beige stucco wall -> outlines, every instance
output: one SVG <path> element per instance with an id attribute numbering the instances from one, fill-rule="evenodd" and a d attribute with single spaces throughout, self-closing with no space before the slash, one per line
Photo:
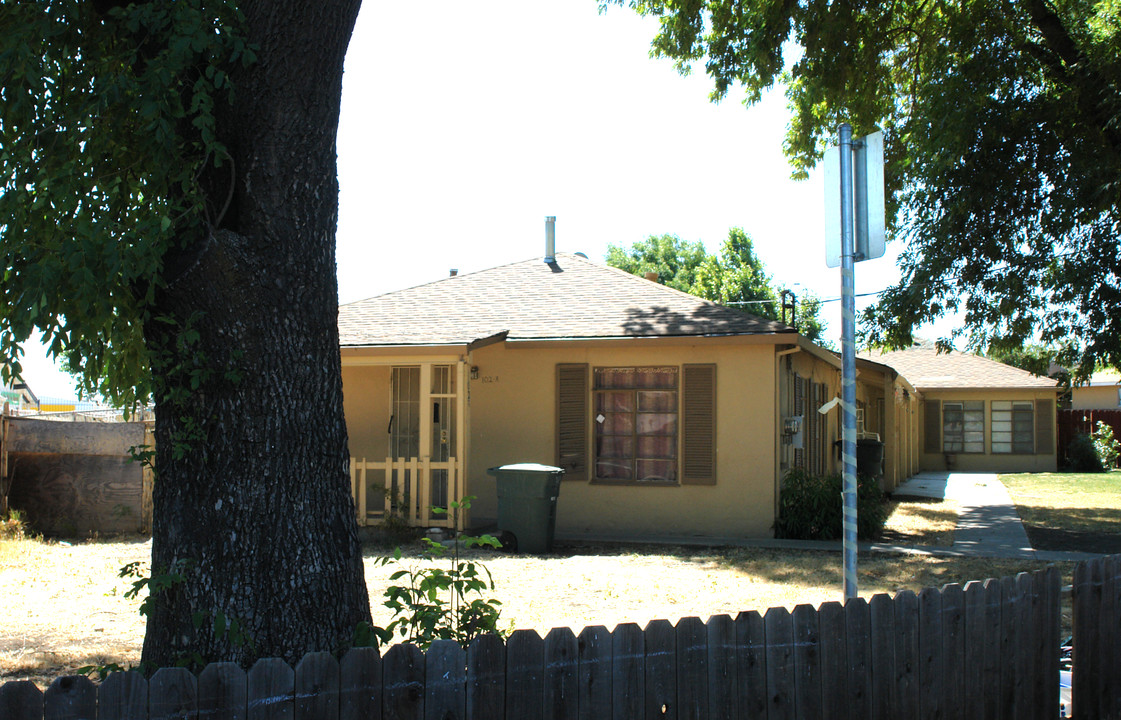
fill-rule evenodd
<path id="1" fill-rule="evenodd" d="M 1119 399 L 1119 385 L 1100 385 L 1098 386 L 1074 387 L 1071 391 L 1072 397 L 1071 408 L 1078 410 L 1121 409 L 1121 399 Z"/>
<path id="2" fill-rule="evenodd" d="M 390 414 L 390 366 L 344 366 L 342 371 L 344 398 L 344 411 L 347 425 L 350 453 L 354 458 L 380 461 L 386 458 L 389 446 L 387 430 Z"/>
<path id="3" fill-rule="evenodd" d="M 626 347 L 521 348 L 498 344 L 472 352 L 471 363 L 479 368 L 479 378 L 469 383 L 471 427 L 468 479 L 469 492 L 477 496 L 474 507 L 474 522 L 497 516 L 495 483 L 486 468 L 514 462 L 556 463 L 556 364 L 585 362 L 590 366 L 640 366 L 715 363 L 717 367 L 717 484 L 710 486 L 689 485 L 666 487 L 612 485 L 566 480 L 558 499 L 557 533 L 633 535 L 769 536 L 772 532 L 776 472 L 774 410 L 775 394 L 774 347 L 769 345 L 688 345 L 638 341 Z"/>
<path id="4" fill-rule="evenodd" d="M 841 377 L 839 368 L 806 351 L 801 351 L 781 358 L 779 365 L 781 399 L 780 407 L 786 409 L 779 415 L 785 415 L 793 412 L 794 376 L 802 377 L 812 383 L 821 383 L 826 386 L 825 397 L 818 399 L 821 405 L 841 394 Z M 824 432 L 827 443 L 824 474 L 842 471 L 840 460 L 833 448 L 833 441 L 840 437 L 841 410 L 839 404 L 826 413 Z M 779 473 L 783 475 L 794 465 L 794 447 L 788 442 L 780 442 Z M 776 419 L 776 427 L 782 428 L 782 417 Z M 816 412 L 816 408 L 808 408 L 807 415 Z"/>
<path id="5" fill-rule="evenodd" d="M 951 468 L 944 453 L 925 453 L 925 430 L 921 412 L 919 418 L 919 448 L 921 452 L 920 469 L 927 471 L 990 472 L 1054 472 L 1057 468 L 1057 457 L 1056 453 L 1027 455 L 1021 454 L 991 454 L 991 401 L 1056 400 L 1056 391 L 1047 389 L 1033 390 L 942 390 L 928 389 L 923 394 L 924 402 L 937 401 L 948 402 L 969 401 L 982 401 L 986 402 L 985 425 L 985 453 L 955 453 Z M 1052 421 L 1051 449 L 1055 447 L 1056 422 Z"/>

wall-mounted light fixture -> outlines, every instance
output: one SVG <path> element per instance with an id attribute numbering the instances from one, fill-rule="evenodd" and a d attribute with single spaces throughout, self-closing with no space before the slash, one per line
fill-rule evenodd
<path id="1" fill-rule="evenodd" d="M 476 366 L 472 366 L 470 369 L 470 378 L 473 380 L 477 380 L 479 376 L 479 368 Z"/>

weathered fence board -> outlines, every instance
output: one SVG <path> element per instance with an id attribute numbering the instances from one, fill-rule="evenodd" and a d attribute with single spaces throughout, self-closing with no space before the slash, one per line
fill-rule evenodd
<path id="1" fill-rule="evenodd" d="M 823 720 L 847 720 L 851 717 L 845 691 L 847 678 L 846 662 L 847 652 L 845 617 L 843 608 L 838 602 L 828 602 L 821 605 L 818 612 L 821 676 L 822 688 L 820 705 Z"/>
<path id="2" fill-rule="evenodd" d="M 757 611 L 740 612 L 735 621 L 738 647 L 737 660 L 737 685 L 742 717 L 748 720 L 766 720 L 768 711 L 766 648 L 765 630 L 763 618 Z"/>
<path id="3" fill-rule="evenodd" d="M 642 717 L 645 697 L 644 676 L 645 647 L 643 632 L 636 623 L 619 624 L 612 633 L 612 702 L 613 716 L 618 719 Z"/>
<path id="4" fill-rule="evenodd" d="M 785 608 L 769 608 L 764 617 L 765 639 L 766 643 L 768 716 L 771 720 L 796 719 L 796 700 L 794 680 L 793 626 L 790 614 Z"/>
<path id="5" fill-rule="evenodd" d="M 570 629 L 566 628 L 552 629 L 546 636 L 544 644 L 544 714 L 545 720 L 575 720 L 578 715 L 578 641 Z"/>
<path id="6" fill-rule="evenodd" d="M 586 627 L 579 635 L 578 644 L 579 667 L 578 674 L 578 699 L 580 720 L 598 720 L 612 717 L 613 679 L 613 638 L 608 630 L 603 626 Z"/>
<path id="7" fill-rule="evenodd" d="M 339 666 L 337 661 L 331 654 L 324 652 L 310 653 L 302 658 L 295 669 L 294 686 L 294 720 L 318 720 L 322 718 L 339 717 Z"/>
<path id="8" fill-rule="evenodd" d="M 43 694 L 33 682 L 25 680 L 0 685 L 0 717 L 9 720 L 40 720 L 44 717 L 43 706 L 44 701 Z"/>
<path id="9" fill-rule="evenodd" d="M 896 709 L 895 717 L 908 717 L 917 718 L 919 714 L 919 608 L 918 597 L 911 591 L 906 590 L 896 593 L 894 600 L 896 674 L 895 685 Z"/>
<path id="10" fill-rule="evenodd" d="M 871 689 L 871 720 L 892 720 L 896 703 L 895 686 L 894 605 L 890 596 L 882 593 L 872 597 L 869 602 L 869 617 L 870 623 L 872 680 Z"/>
<path id="11" fill-rule="evenodd" d="M 353 648 L 340 660 L 340 720 L 382 720 L 382 678 L 380 653 L 374 648 Z"/>
<path id="12" fill-rule="evenodd" d="M 1021 573 L 1014 578 L 1017 597 L 1015 608 L 1015 625 L 1024 629 L 1017 636 L 1017 651 L 1014 655 L 1016 670 L 1015 705 L 1017 717 L 1025 718 L 1032 717 L 1033 710 L 1032 697 L 1033 678 L 1031 653 L 1034 646 L 1035 629 L 1032 624 L 1032 589 L 1031 577 L 1026 573 Z"/>
<path id="13" fill-rule="evenodd" d="M 962 692 L 964 705 L 961 716 L 964 720 L 984 720 L 984 711 L 983 694 L 987 692 L 985 682 L 986 647 L 984 641 L 986 631 L 985 618 L 985 592 L 983 584 L 975 580 L 966 584 L 963 590 L 963 630 L 969 650 L 965 651 L 963 666 L 963 679 Z"/>
<path id="14" fill-rule="evenodd" d="M 1121 632 L 1117 627 L 1121 622 L 1116 615 L 1121 604 L 1121 555 L 1081 562 L 1075 570 L 1073 586 L 1073 625 L 1072 698 L 1074 717 L 1116 718 L 1121 716 L 1121 691 L 1118 670 L 1121 666 Z"/>
<path id="15" fill-rule="evenodd" d="M 844 607 L 846 619 L 846 641 L 848 669 L 848 686 L 847 693 L 851 716 L 859 718 L 868 718 L 871 714 L 871 702 L 870 697 L 871 687 L 870 640 L 869 636 L 870 620 L 869 608 L 865 599 L 857 597 L 847 601 Z"/>
<path id="16" fill-rule="evenodd" d="M 468 647 L 467 658 L 466 716 L 468 720 L 483 720 L 505 717 L 506 670 L 505 655 L 506 648 L 502 638 L 493 634 L 486 634 L 475 638 Z"/>
<path id="17" fill-rule="evenodd" d="M 679 620 L 675 628 L 677 660 L 676 676 L 678 720 L 708 720 L 712 717 L 709 704 L 710 676 L 708 642 L 708 633 L 704 623 L 698 617 L 687 617 Z"/>
<path id="18" fill-rule="evenodd" d="M 105 720 L 146 720 L 148 716 L 148 681 L 138 672 L 123 672 L 111 674 L 98 689 L 98 718 Z"/>
<path id="19" fill-rule="evenodd" d="M 199 716 L 203 718 L 228 718 L 232 720 L 246 720 L 248 709 L 248 682 L 246 673 L 238 664 L 225 662 L 208 665 L 199 676 L 197 686 L 197 703 Z"/>
<path id="20" fill-rule="evenodd" d="M 964 592 L 959 584 L 949 584 L 942 588 L 943 679 L 944 685 L 944 716 L 950 718 L 961 718 L 964 713 L 964 675 L 966 660 L 966 650 L 964 630 Z"/>
<path id="21" fill-rule="evenodd" d="M 1056 716 L 1058 693 L 1059 572 L 1053 568 L 1002 580 L 887 595 L 810 607 L 741 613 L 738 617 L 682 618 L 675 627 L 665 620 L 652 621 L 644 630 L 629 622 L 613 630 L 590 626 L 576 636 L 568 629 L 552 630 L 544 640 L 534 631 L 516 631 L 505 643 L 495 635 L 477 637 L 465 651 L 452 641 L 436 641 L 426 654 L 410 644 L 394 646 L 382 658 L 375 649 L 352 649 L 339 661 L 326 652 L 307 655 L 294 669 L 277 658 L 260 660 L 247 672 L 230 663 L 210 664 L 197 678 L 185 669 L 161 669 L 148 680 L 137 674 L 113 674 L 98 687 L 83 677 L 58 678 L 44 694 L 28 682 L 0 685 L 0 720 L 206 718 L 240 718 L 416 720 L 479 720 L 672 718 L 676 720 L 763 718 L 1050 718 Z M 1074 710 L 1078 717 L 1117 717 L 1121 583 L 1121 556 L 1080 564 L 1074 585 Z"/>
<path id="22" fill-rule="evenodd" d="M 802 604 L 795 607 L 792 616 L 795 649 L 794 658 L 796 670 L 794 681 L 798 712 L 802 717 L 820 717 L 822 704 L 819 629 L 816 609 L 809 605 Z"/>
<path id="23" fill-rule="evenodd" d="M 1102 640 L 1101 647 L 1107 651 L 1099 656 L 1103 676 L 1114 680 L 1106 689 L 1103 707 L 1107 708 L 1112 718 L 1121 718 L 1121 688 L 1116 680 L 1121 674 L 1121 554 L 1103 560 L 1103 584 L 1101 617 L 1107 621 L 1102 630 Z"/>
<path id="24" fill-rule="evenodd" d="M 54 680 L 44 694 L 45 715 L 52 720 L 82 720 L 95 717 L 97 689 L 88 678 L 81 676 L 66 676 Z M 166 671 L 161 669 L 158 674 Z"/>
<path id="25" fill-rule="evenodd" d="M 424 713 L 425 720 L 465 720 L 466 655 L 464 651 L 455 640 L 435 640 L 426 654 Z"/>
<path id="26" fill-rule="evenodd" d="M 506 712 L 508 717 L 516 717 L 537 720 L 543 718 L 544 688 L 543 664 L 544 660 L 544 642 L 536 632 L 531 630 L 520 630 L 511 634 L 507 642 Z"/>
<path id="27" fill-rule="evenodd" d="M 737 673 L 738 663 L 736 653 L 736 624 L 729 615 L 717 615 L 709 618 L 706 627 L 707 634 L 709 719 L 714 720 L 733 720 L 739 706 Z"/>
<path id="28" fill-rule="evenodd" d="M 295 673 L 285 662 L 275 658 L 258 660 L 247 673 L 248 701 L 247 717 L 251 720 L 292 720 L 294 716 L 294 699 Z M 154 693 L 154 688 L 149 691 Z"/>
<path id="29" fill-rule="evenodd" d="M 982 697 L 985 718 L 999 718 L 1002 695 L 1001 689 L 1003 657 L 1003 639 L 1004 635 L 1002 606 L 1003 600 L 1003 585 L 998 579 L 988 579 L 983 584 L 985 595 L 985 629 L 983 649 L 985 655 L 984 678 L 984 693 Z"/>
<path id="30" fill-rule="evenodd" d="M 1006 661 L 1010 658 L 1015 658 L 1018 648 L 1018 635 L 1014 623 L 1018 616 L 1018 605 L 1020 600 L 1014 577 L 1000 578 L 1001 598 L 1001 619 L 998 626 L 1001 630 L 1000 641 L 1000 651 L 1001 657 L 998 714 L 999 720 L 1013 720 L 1016 716 L 1016 700 L 1017 694 L 1016 685 L 1018 681 L 1016 663 Z"/>
<path id="31" fill-rule="evenodd" d="M 672 624 L 665 620 L 653 620 L 644 628 L 644 682 L 645 688 L 644 717 L 674 720 L 678 717 L 676 696 L 677 690 L 677 677 L 676 638 Z"/>
<path id="32" fill-rule="evenodd" d="M 383 686 L 383 720 L 423 720 L 423 715 L 425 680 L 425 659 L 423 653 L 413 645 L 398 645 L 388 649 L 382 660 Z"/>

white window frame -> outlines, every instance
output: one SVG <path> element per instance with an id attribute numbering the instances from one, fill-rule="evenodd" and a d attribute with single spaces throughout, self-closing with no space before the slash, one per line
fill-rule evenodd
<path id="1" fill-rule="evenodd" d="M 1010 401 L 992 401 L 990 411 L 991 424 L 990 439 L 991 453 L 996 454 L 1015 454 L 1026 455 L 1035 453 L 1034 443 L 1035 439 L 1035 410 L 1033 401 Z M 1017 423 L 1020 427 L 1017 434 Z"/>
<path id="2" fill-rule="evenodd" d="M 949 401 L 942 404 L 942 448 L 944 453 L 967 454 L 985 454 L 985 401 Z"/>

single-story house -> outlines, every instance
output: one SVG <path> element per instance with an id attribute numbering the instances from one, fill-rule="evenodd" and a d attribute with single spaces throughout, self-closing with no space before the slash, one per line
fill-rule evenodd
<path id="1" fill-rule="evenodd" d="M 919 469 L 935 471 L 950 470 L 984 472 L 1054 472 L 1057 468 L 1056 439 L 1056 395 L 1061 390 L 1056 381 L 976 355 L 957 351 L 942 353 L 930 342 L 920 342 L 912 347 L 897 351 L 862 353 L 860 357 L 887 365 L 906 377 L 921 394 L 921 408 Z"/>
<path id="2" fill-rule="evenodd" d="M 1083 384 L 1071 386 L 1071 410 L 1088 410 L 1121 409 L 1121 373 L 1115 370 L 1102 370 L 1092 374 L 1088 381 Z"/>
<path id="3" fill-rule="evenodd" d="M 441 280 L 345 305 L 339 308 L 344 400 L 350 442 L 352 479 L 359 524 L 378 524 L 392 517 L 417 526 L 448 524 L 428 509 L 468 495 L 476 497 L 462 525 L 483 526 L 496 519 L 496 485 L 487 468 L 524 461 L 557 466 L 566 470 L 558 502 L 557 530 L 571 534 L 771 536 L 782 476 L 794 466 L 822 473 L 839 471 L 839 408 L 817 411 L 840 393 L 840 359 L 783 324 L 715 304 L 576 255 L 560 253 Z M 885 483 L 897 482 L 919 469 L 917 390 L 890 366 L 861 359 L 858 387 L 865 433 L 885 438 Z"/>

